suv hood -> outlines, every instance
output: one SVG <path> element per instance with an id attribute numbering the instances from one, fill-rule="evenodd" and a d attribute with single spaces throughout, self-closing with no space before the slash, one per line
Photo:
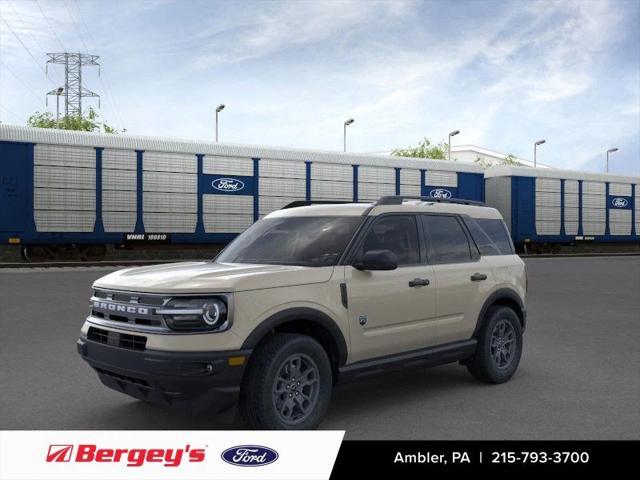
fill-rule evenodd
<path id="1" fill-rule="evenodd" d="M 262 289 L 327 282 L 332 275 L 333 267 L 303 267 L 299 266 L 243 264 L 200 262 L 183 262 L 177 263 L 130 268 L 114 272 L 95 281 L 93 287 L 137 292 L 156 293 L 216 293 Z"/>

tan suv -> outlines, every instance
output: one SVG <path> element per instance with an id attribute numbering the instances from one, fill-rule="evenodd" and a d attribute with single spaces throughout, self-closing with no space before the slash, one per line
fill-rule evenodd
<path id="1" fill-rule="evenodd" d="M 82 327 L 77 349 L 107 386 L 145 401 L 175 406 L 222 410 L 239 398 L 240 411 L 252 428 L 277 429 L 314 428 L 320 423 L 328 407 L 334 383 L 378 371 L 417 365 L 430 366 L 459 361 L 479 380 L 492 383 L 506 382 L 519 366 L 526 315 L 525 304 L 526 268 L 514 250 L 506 227 L 498 211 L 472 202 L 391 196 L 372 204 L 329 204 L 287 208 L 271 213 L 245 231 L 212 261 L 170 264 L 121 270 L 96 280 L 88 318 Z"/>

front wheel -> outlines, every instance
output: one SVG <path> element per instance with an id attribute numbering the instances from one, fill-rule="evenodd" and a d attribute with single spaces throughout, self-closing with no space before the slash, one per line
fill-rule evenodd
<path id="1" fill-rule="evenodd" d="M 494 306 L 488 310 L 477 338 L 478 342 L 477 349 L 468 367 L 469 371 L 476 379 L 489 383 L 504 383 L 512 377 L 518 367 L 522 352 L 522 330 L 519 318 L 511 308 L 499 306 Z"/>
<path id="2" fill-rule="evenodd" d="M 251 428 L 276 430 L 285 429 L 313 429 L 319 425 L 325 414 L 329 404 L 332 386 L 332 376 L 331 367 L 327 354 L 321 345 L 312 338 L 305 335 L 286 333 L 272 335 L 262 342 L 253 354 L 242 382 L 240 397 L 240 412 Z"/>

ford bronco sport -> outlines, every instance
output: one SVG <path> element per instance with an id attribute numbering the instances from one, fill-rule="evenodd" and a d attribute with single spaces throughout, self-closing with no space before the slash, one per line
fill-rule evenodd
<path id="1" fill-rule="evenodd" d="M 472 202 L 416 197 L 390 196 L 371 204 L 329 204 L 287 208 L 271 213 L 236 238 L 214 260 L 123 269 L 95 281 L 89 315 L 82 327 L 77 349 L 106 386 L 148 402 L 220 410 L 239 400 L 239 410 L 251 427 L 267 429 L 316 428 L 329 406 L 332 386 L 338 381 L 409 365 L 436 365 L 458 361 L 482 382 L 501 383 L 509 380 L 519 366 L 526 316 L 525 303 L 526 275 L 524 263 L 514 252 L 508 231 L 498 211 Z"/>

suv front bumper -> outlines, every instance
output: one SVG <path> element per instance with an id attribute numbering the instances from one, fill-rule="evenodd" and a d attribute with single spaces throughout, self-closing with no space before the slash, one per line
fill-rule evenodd
<path id="1" fill-rule="evenodd" d="M 219 412 L 237 402 L 242 378 L 251 350 L 246 350 L 211 352 L 170 352 L 147 350 L 139 351 L 122 348 L 89 340 L 81 336 L 77 342 L 77 351 L 97 373 L 102 383 L 108 387 L 144 401 L 165 406 L 174 406 L 199 411 L 206 409 Z"/>

